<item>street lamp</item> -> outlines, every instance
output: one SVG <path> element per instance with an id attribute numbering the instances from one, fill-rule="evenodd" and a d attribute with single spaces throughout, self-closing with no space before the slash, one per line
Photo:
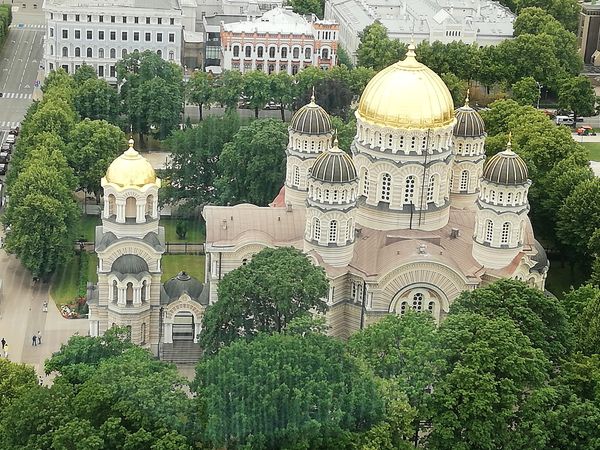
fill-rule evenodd
<path id="1" fill-rule="evenodd" d="M 540 107 L 541 91 L 543 87 L 543 85 L 539 82 L 536 81 L 536 83 L 538 87 L 538 92 L 537 105 L 537 109 L 541 108 Z"/>

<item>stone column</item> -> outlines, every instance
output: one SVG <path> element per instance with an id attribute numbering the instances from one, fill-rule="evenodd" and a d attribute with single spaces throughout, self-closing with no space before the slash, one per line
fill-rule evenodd
<path id="1" fill-rule="evenodd" d="M 120 306 L 125 306 L 126 304 L 126 288 L 118 287 L 118 294 L 117 305 Z"/>
<path id="2" fill-rule="evenodd" d="M 125 201 L 121 199 L 117 199 L 116 202 L 116 221 L 119 223 L 125 223 Z"/>
<path id="3" fill-rule="evenodd" d="M 172 335 L 172 323 L 164 323 L 164 343 L 171 343 L 173 342 Z"/>
<path id="4" fill-rule="evenodd" d="M 133 289 L 133 302 L 134 306 L 142 305 L 141 304 L 141 288 L 137 287 Z"/>
<path id="5" fill-rule="evenodd" d="M 137 201 L 136 206 L 136 223 L 144 223 L 145 221 L 145 212 L 146 202 L 144 201 Z"/>
<path id="6" fill-rule="evenodd" d="M 201 330 L 201 323 L 195 323 L 194 326 L 194 343 L 197 343 L 198 341 L 198 339 L 197 338 Z"/>

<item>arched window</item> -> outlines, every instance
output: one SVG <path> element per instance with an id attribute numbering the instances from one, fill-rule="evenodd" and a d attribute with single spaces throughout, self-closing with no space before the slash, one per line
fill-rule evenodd
<path id="1" fill-rule="evenodd" d="M 423 310 L 423 305 L 424 297 L 422 293 L 418 292 L 413 295 L 412 305 L 412 309 L 415 311 L 420 312 Z"/>
<path id="2" fill-rule="evenodd" d="M 490 196 L 490 200 L 493 202 L 496 202 L 496 192 L 495 190 L 491 190 Z"/>
<path id="3" fill-rule="evenodd" d="M 333 191 L 333 202 L 338 202 L 339 196 L 339 192 L 337 189 Z"/>
<path id="4" fill-rule="evenodd" d="M 280 51 L 281 53 L 281 59 L 287 59 L 288 49 L 287 47 L 282 47 Z"/>
<path id="5" fill-rule="evenodd" d="M 501 244 L 509 244 L 510 236 L 510 223 L 508 222 L 504 222 L 502 227 L 501 238 Z"/>
<path id="6" fill-rule="evenodd" d="M 246 58 L 250 58 L 251 57 L 252 47 L 250 46 L 246 46 L 245 49 L 245 56 Z"/>
<path id="7" fill-rule="evenodd" d="M 435 197 L 436 181 L 436 177 L 435 175 L 431 175 L 429 181 L 427 192 L 427 202 L 433 202 Z"/>
<path id="8" fill-rule="evenodd" d="M 380 200 L 386 202 L 390 203 L 391 191 L 391 175 L 388 173 L 384 173 L 382 174 L 381 185 Z"/>
<path id="9" fill-rule="evenodd" d="M 130 282 L 128 282 L 126 286 L 126 303 L 128 306 L 133 304 L 133 284 Z"/>
<path id="10" fill-rule="evenodd" d="M 86 51 L 86 57 L 91 58 L 93 57 L 93 49 L 90 47 L 88 47 Z"/>
<path id="11" fill-rule="evenodd" d="M 113 194 L 109 194 L 108 198 L 108 202 L 109 216 L 113 216 L 116 215 L 116 199 L 114 195 Z"/>
<path id="12" fill-rule="evenodd" d="M 117 282 L 115 279 L 112 284 L 112 301 L 117 302 L 118 300 L 118 289 Z"/>
<path id="13" fill-rule="evenodd" d="M 52 44 L 50 47 L 50 54 L 51 56 L 54 55 L 54 47 Z"/>
<path id="14" fill-rule="evenodd" d="M 328 189 L 324 189 L 324 199 L 325 201 L 329 201 L 330 199 L 330 190 Z"/>
<path id="15" fill-rule="evenodd" d="M 104 57 L 104 48 L 99 48 L 98 51 L 98 57 L 101 59 L 105 58 Z"/>
<path id="16" fill-rule="evenodd" d="M 388 134 L 387 147 L 391 149 L 393 146 L 393 136 L 392 134 Z"/>
<path id="17" fill-rule="evenodd" d="M 309 60 L 311 59 L 312 51 L 313 50 L 309 47 L 306 47 L 304 51 L 304 59 Z"/>
<path id="18" fill-rule="evenodd" d="M 322 192 L 320 188 L 317 188 L 316 191 L 316 200 L 322 200 Z"/>
<path id="19" fill-rule="evenodd" d="M 299 54 L 300 50 L 298 47 L 294 47 L 292 53 L 293 53 L 293 57 L 294 59 L 298 59 L 299 58 Z"/>
<path id="20" fill-rule="evenodd" d="M 271 46 L 269 49 L 269 58 L 275 58 L 276 51 L 275 47 Z"/>
<path id="21" fill-rule="evenodd" d="M 427 312 L 430 312 L 428 313 L 433 314 L 435 306 L 435 302 L 433 301 L 429 301 L 428 304 Z"/>
<path id="22" fill-rule="evenodd" d="M 295 186 L 299 186 L 300 184 L 300 173 L 299 168 L 298 166 L 294 166 L 293 169 L 293 185 Z"/>
<path id="23" fill-rule="evenodd" d="M 238 45 L 234 45 L 236 46 L 233 46 L 233 57 L 238 59 L 240 51 L 240 47 Z"/>
<path id="24" fill-rule="evenodd" d="M 147 285 L 147 283 L 145 279 L 142 283 L 141 292 L 141 301 L 146 301 Z"/>
<path id="25" fill-rule="evenodd" d="M 330 221 L 329 232 L 329 243 L 337 243 L 338 237 L 338 223 L 335 219 Z"/>
<path id="26" fill-rule="evenodd" d="M 347 223 L 346 234 L 346 241 L 352 241 L 353 239 L 353 220 L 351 219 L 349 219 Z"/>
<path id="27" fill-rule="evenodd" d="M 504 199 L 504 195 L 503 191 L 499 191 L 498 194 L 498 201 L 501 205 L 502 204 Z"/>
<path id="28" fill-rule="evenodd" d="M 116 49 L 112 48 L 110 50 L 110 58 L 112 59 L 116 59 Z"/>
<path id="29" fill-rule="evenodd" d="M 400 314 L 401 316 L 405 314 L 407 312 L 408 308 L 408 303 L 405 301 L 401 303 L 400 308 Z"/>
<path id="30" fill-rule="evenodd" d="M 136 218 L 136 201 L 134 197 L 129 197 L 126 199 L 125 210 L 125 218 Z"/>
<path id="31" fill-rule="evenodd" d="M 121 57 L 124 58 L 127 56 L 127 49 L 122 49 L 122 52 Z"/>
<path id="32" fill-rule="evenodd" d="M 491 245 L 493 238 L 493 222 L 489 219 L 488 218 L 485 222 L 485 231 L 484 242 L 490 243 Z"/>
<path id="33" fill-rule="evenodd" d="M 68 49 L 67 47 L 63 47 L 62 50 L 62 56 L 64 57 L 68 57 Z"/>
<path id="34" fill-rule="evenodd" d="M 74 52 L 75 53 L 75 57 L 80 57 L 81 55 L 81 51 L 80 47 L 75 47 Z"/>
<path id="35" fill-rule="evenodd" d="M 175 55 L 174 51 L 169 51 L 169 60 L 171 60 L 171 61 L 175 59 Z"/>
<path id="36" fill-rule="evenodd" d="M 512 205 L 513 200 L 512 196 L 513 198 L 512 192 L 509 192 L 507 195 L 507 203 L 508 205 Z"/>
<path id="37" fill-rule="evenodd" d="M 369 193 L 369 174 L 368 170 L 364 169 L 363 178 L 363 195 L 367 197 L 368 197 Z"/>
<path id="38" fill-rule="evenodd" d="M 404 199 L 404 204 L 411 204 L 414 196 L 415 190 L 415 178 L 412 174 L 406 178 L 405 182 Z"/>
<path id="39" fill-rule="evenodd" d="M 257 50 L 257 58 L 263 58 L 264 50 L 265 49 L 261 46 L 258 46 L 256 52 Z"/>
<path id="40" fill-rule="evenodd" d="M 162 49 L 161 51 L 160 49 L 156 51 L 157 55 L 162 58 Z"/>
<path id="41" fill-rule="evenodd" d="M 321 230 L 320 221 L 318 218 L 314 218 L 313 221 L 313 238 L 315 241 L 319 241 L 321 236 Z"/>
<path id="42" fill-rule="evenodd" d="M 517 205 L 521 203 L 521 192 L 517 192 L 515 196 L 515 201 Z"/>
<path id="43" fill-rule="evenodd" d="M 467 170 L 463 170 L 461 173 L 459 188 L 460 191 L 467 191 L 468 189 L 469 173 Z"/>

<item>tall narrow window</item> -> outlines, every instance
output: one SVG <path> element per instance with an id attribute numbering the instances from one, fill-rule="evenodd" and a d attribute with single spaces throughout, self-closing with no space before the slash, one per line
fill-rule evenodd
<path id="1" fill-rule="evenodd" d="M 349 219 L 347 223 L 346 234 L 346 240 L 348 241 L 352 241 L 353 235 L 353 220 L 351 219 Z"/>
<path id="2" fill-rule="evenodd" d="M 321 230 L 320 221 L 318 218 L 314 218 L 313 221 L 313 238 L 315 241 L 319 241 L 321 236 Z"/>
<path id="3" fill-rule="evenodd" d="M 412 174 L 406 178 L 405 184 L 404 197 L 404 204 L 411 204 L 413 201 L 415 190 L 415 178 Z"/>
<path id="4" fill-rule="evenodd" d="M 463 170 L 461 173 L 459 189 L 461 191 L 467 191 L 468 189 L 469 173 L 467 170 Z"/>
<path id="5" fill-rule="evenodd" d="M 294 166 L 293 171 L 293 185 L 295 186 L 299 186 L 300 184 L 300 173 L 299 168 L 298 166 Z"/>
<path id="6" fill-rule="evenodd" d="M 505 222 L 502 227 L 501 238 L 501 244 L 509 244 L 510 236 L 510 224 L 509 222 Z"/>
<path id="7" fill-rule="evenodd" d="M 146 301 L 146 299 L 147 283 L 145 279 L 142 283 L 141 292 L 141 302 Z"/>
<path id="8" fill-rule="evenodd" d="M 238 47 L 237 45 L 233 47 L 233 57 L 238 58 L 239 56 L 239 45 Z"/>
<path id="9" fill-rule="evenodd" d="M 493 222 L 489 219 L 487 219 L 485 223 L 485 233 L 484 242 L 490 243 L 491 245 L 493 238 Z"/>
<path id="10" fill-rule="evenodd" d="M 436 177 L 435 175 L 431 175 L 429 181 L 427 193 L 427 202 L 434 202 L 436 183 Z"/>
<path id="11" fill-rule="evenodd" d="M 337 243 L 338 231 L 338 224 L 336 220 L 332 220 L 331 222 L 330 220 L 329 233 L 329 243 Z"/>
<path id="12" fill-rule="evenodd" d="M 381 186 L 381 193 L 380 200 L 386 202 L 390 203 L 391 191 L 391 176 L 389 173 L 385 173 L 382 175 Z"/>
<path id="13" fill-rule="evenodd" d="M 112 286 L 112 300 L 115 302 L 119 301 L 118 300 L 118 289 L 117 282 L 118 281 L 114 280 Z"/>
<path id="14" fill-rule="evenodd" d="M 363 178 L 363 195 L 368 197 L 369 193 L 369 174 L 368 170 L 365 169 L 364 171 Z"/>
<path id="15" fill-rule="evenodd" d="M 128 306 L 133 304 L 133 285 L 130 281 L 126 286 L 126 303 Z"/>
<path id="16" fill-rule="evenodd" d="M 414 294 L 412 304 L 412 308 L 414 311 L 421 312 L 423 309 L 423 303 L 424 297 L 422 293 L 419 292 Z"/>

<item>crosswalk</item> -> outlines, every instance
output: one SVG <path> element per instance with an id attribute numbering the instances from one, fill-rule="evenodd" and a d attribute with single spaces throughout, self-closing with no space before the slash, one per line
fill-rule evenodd
<path id="1" fill-rule="evenodd" d="M 29 93 L 24 93 L 4 92 L 2 96 L 1 98 L 0 96 L 0 100 L 5 99 L 31 99 L 33 94 Z"/>
<path id="2" fill-rule="evenodd" d="M 18 23 L 14 23 L 9 26 L 9 28 L 20 29 L 44 29 L 46 25 L 42 24 L 28 24 Z"/>
<path id="3" fill-rule="evenodd" d="M 9 130 L 13 128 L 15 128 L 20 125 L 20 122 L 4 121 L 0 121 L 0 129 L 5 129 Z"/>

